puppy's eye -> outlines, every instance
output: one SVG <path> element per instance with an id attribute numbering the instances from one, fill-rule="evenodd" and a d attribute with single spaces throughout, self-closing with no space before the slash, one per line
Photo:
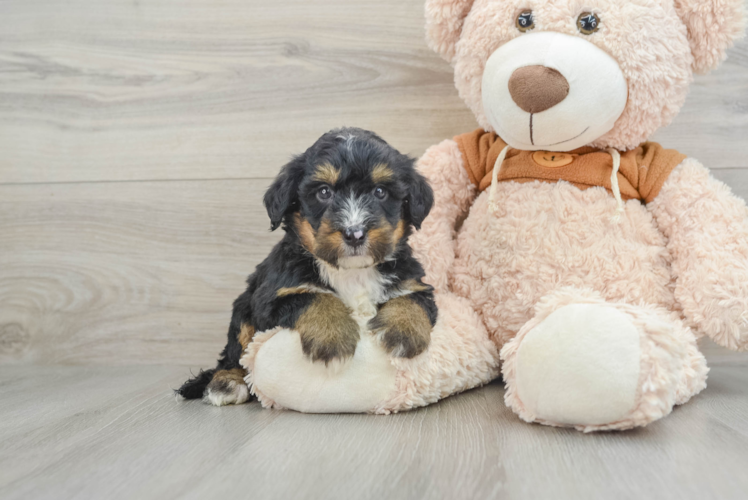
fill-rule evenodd
<path id="1" fill-rule="evenodd" d="M 387 192 L 384 188 L 380 187 L 376 187 L 374 191 L 374 196 L 380 200 L 384 200 L 387 196 Z"/>
<path id="2" fill-rule="evenodd" d="M 333 193 L 329 186 L 323 186 L 318 189 L 317 194 L 317 198 L 321 201 L 327 201 L 331 199 L 333 195 Z"/>
<path id="3" fill-rule="evenodd" d="M 535 27 L 533 13 L 529 10 L 519 13 L 516 19 L 515 25 L 517 29 L 521 32 L 525 32 L 531 30 Z"/>
<path id="4" fill-rule="evenodd" d="M 588 12 L 580 14 L 577 20 L 577 26 L 580 32 L 586 35 L 589 35 L 597 31 L 598 31 L 600 22 L 598 17 L 595 14 Z"/>

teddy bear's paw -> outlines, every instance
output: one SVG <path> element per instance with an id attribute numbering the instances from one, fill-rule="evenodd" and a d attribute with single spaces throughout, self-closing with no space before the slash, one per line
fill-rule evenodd
<path id="1" fill-rule="evenodd" d="M 524 336 L 516 353 L 514 388 L 524 407 L 525 416 L 532 415 L 534 420 L 555 425 L 591 426 L 608 424 L 627 419 L 636 407 L 640 381 L 640 332 L 628 315 L 613 307 L 595 304 L 573 304 L 559 308 L 538 324 Z"/>
<path id="2" fill-rule="evenodd" d="M 249 390 L 244 380 L 245 371 L 241 369 L 234 369 L 232 370 L 220 370 L 216 372 L 213 378 L 206 388 L 202 401 L 215 406 L 221 406 L 244 403 L 249 400 Z"/>

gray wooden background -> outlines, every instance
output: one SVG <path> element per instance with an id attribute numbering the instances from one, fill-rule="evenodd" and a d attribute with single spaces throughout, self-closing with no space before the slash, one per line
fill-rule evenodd
<path id="1" fill-rule="evenodd" d="M 475 120 L 455 93 L 450 67 L 425 46 L 422 0 L 135 1 L 97 0 L 3 0 L 0 4 L 0 363 L 105 364 L 211 364 L 224 338 L 232 300 L 243 290 L 243 281 L 280 235 L 268 232 L 268 220 L 259 200 L 263 191 L 280 166 L 330 128 L 349 125 L 373 129 L 398 148 L 417 157 L 430 145 L 476 127 Z M 688 103 L 674 123 L 655 138 L 701 160 L 740 194 L 748 197 L 748 44 L 744 42 L 731 51 L 727 64 L 708 76 L 696 77 Z"/>

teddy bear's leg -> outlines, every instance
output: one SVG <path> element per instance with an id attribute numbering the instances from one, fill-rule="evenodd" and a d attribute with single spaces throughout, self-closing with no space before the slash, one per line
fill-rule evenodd
<path id="1" fill-rule="evenodd" d="M 249 370 L 248 382 L 252 385 L 252 392 L 265 407 L 284 408 L 313 413 L 358 412 L 390 413 L 427 405 L 453 394 L 487 383 L 498 376 L 499 370 L 498 350 L 489 337 L 481 320 L 466 300 L 449 293 L 435 295 L 439 310 L 437 322 L 432 332 L 429 347 L 421 354 L 411 359 L 390 357 L 380 344 L 377 336 L 368 331 L 363 331 L 354 355 L 349 361 L 332 366 L 310 362 L 303 354 L 298 332 L 282 329 L 256 334 L 241 363 Z"/>
<path id="2" fill-rule="evenodd" d="M 610 429 L 624 429 L 645 425 L 668 414 L 675 404 L 682 404 L 704 388 L 708 369 L 691 331 L 669 312 L 657 307 L 605 302 L 598 294 L 589 290 L 563 289 L 546 296 L 536 307 L 536 315 L 501 351 L 502 369 L 507 387 L 504 400 L 523 420 L 558 426 L 571 426 L 586 432 Z"/>

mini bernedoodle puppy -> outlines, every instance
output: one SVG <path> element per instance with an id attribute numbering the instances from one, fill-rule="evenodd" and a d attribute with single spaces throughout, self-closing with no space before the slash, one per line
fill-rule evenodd
<path id="1" fill-rule="evenodd" d="M 244 380 L 246 373 L 239 361 L 255 333 L 278 327 L 290 328 L 299 332 L 303 351 L 310 361 L 328 363 L 353 357 L 362 332 L 377 335 L 382 346 L 393 356 L 412 358 L 427 349 L 437 316 L 432 287 L 422 282 L 423 268 L 415 259 L 407 242 L 412 226 L 418 229 L 432 207 L 433 193 L 425 179 L 415 170 L 413 159 L 401 154 L 372 132 L 354 128 L 343 128 L 326 133 L 308 150 L 285 165 L 265 195 L 264 202 L 271 221 L 271 231 L 282 226 L 286 234 L 247 280 L 248 288 L 234 302 L 227 343 L 215 369 L 202 371 L 176 391 L 186 399 L 202 398 L 213 405 L 239 404 L 249 400 L 249 391 Z M 371 313 L 365 329 L 356 321 L 354 310 L 360 311 L 362 301 Z"/>

